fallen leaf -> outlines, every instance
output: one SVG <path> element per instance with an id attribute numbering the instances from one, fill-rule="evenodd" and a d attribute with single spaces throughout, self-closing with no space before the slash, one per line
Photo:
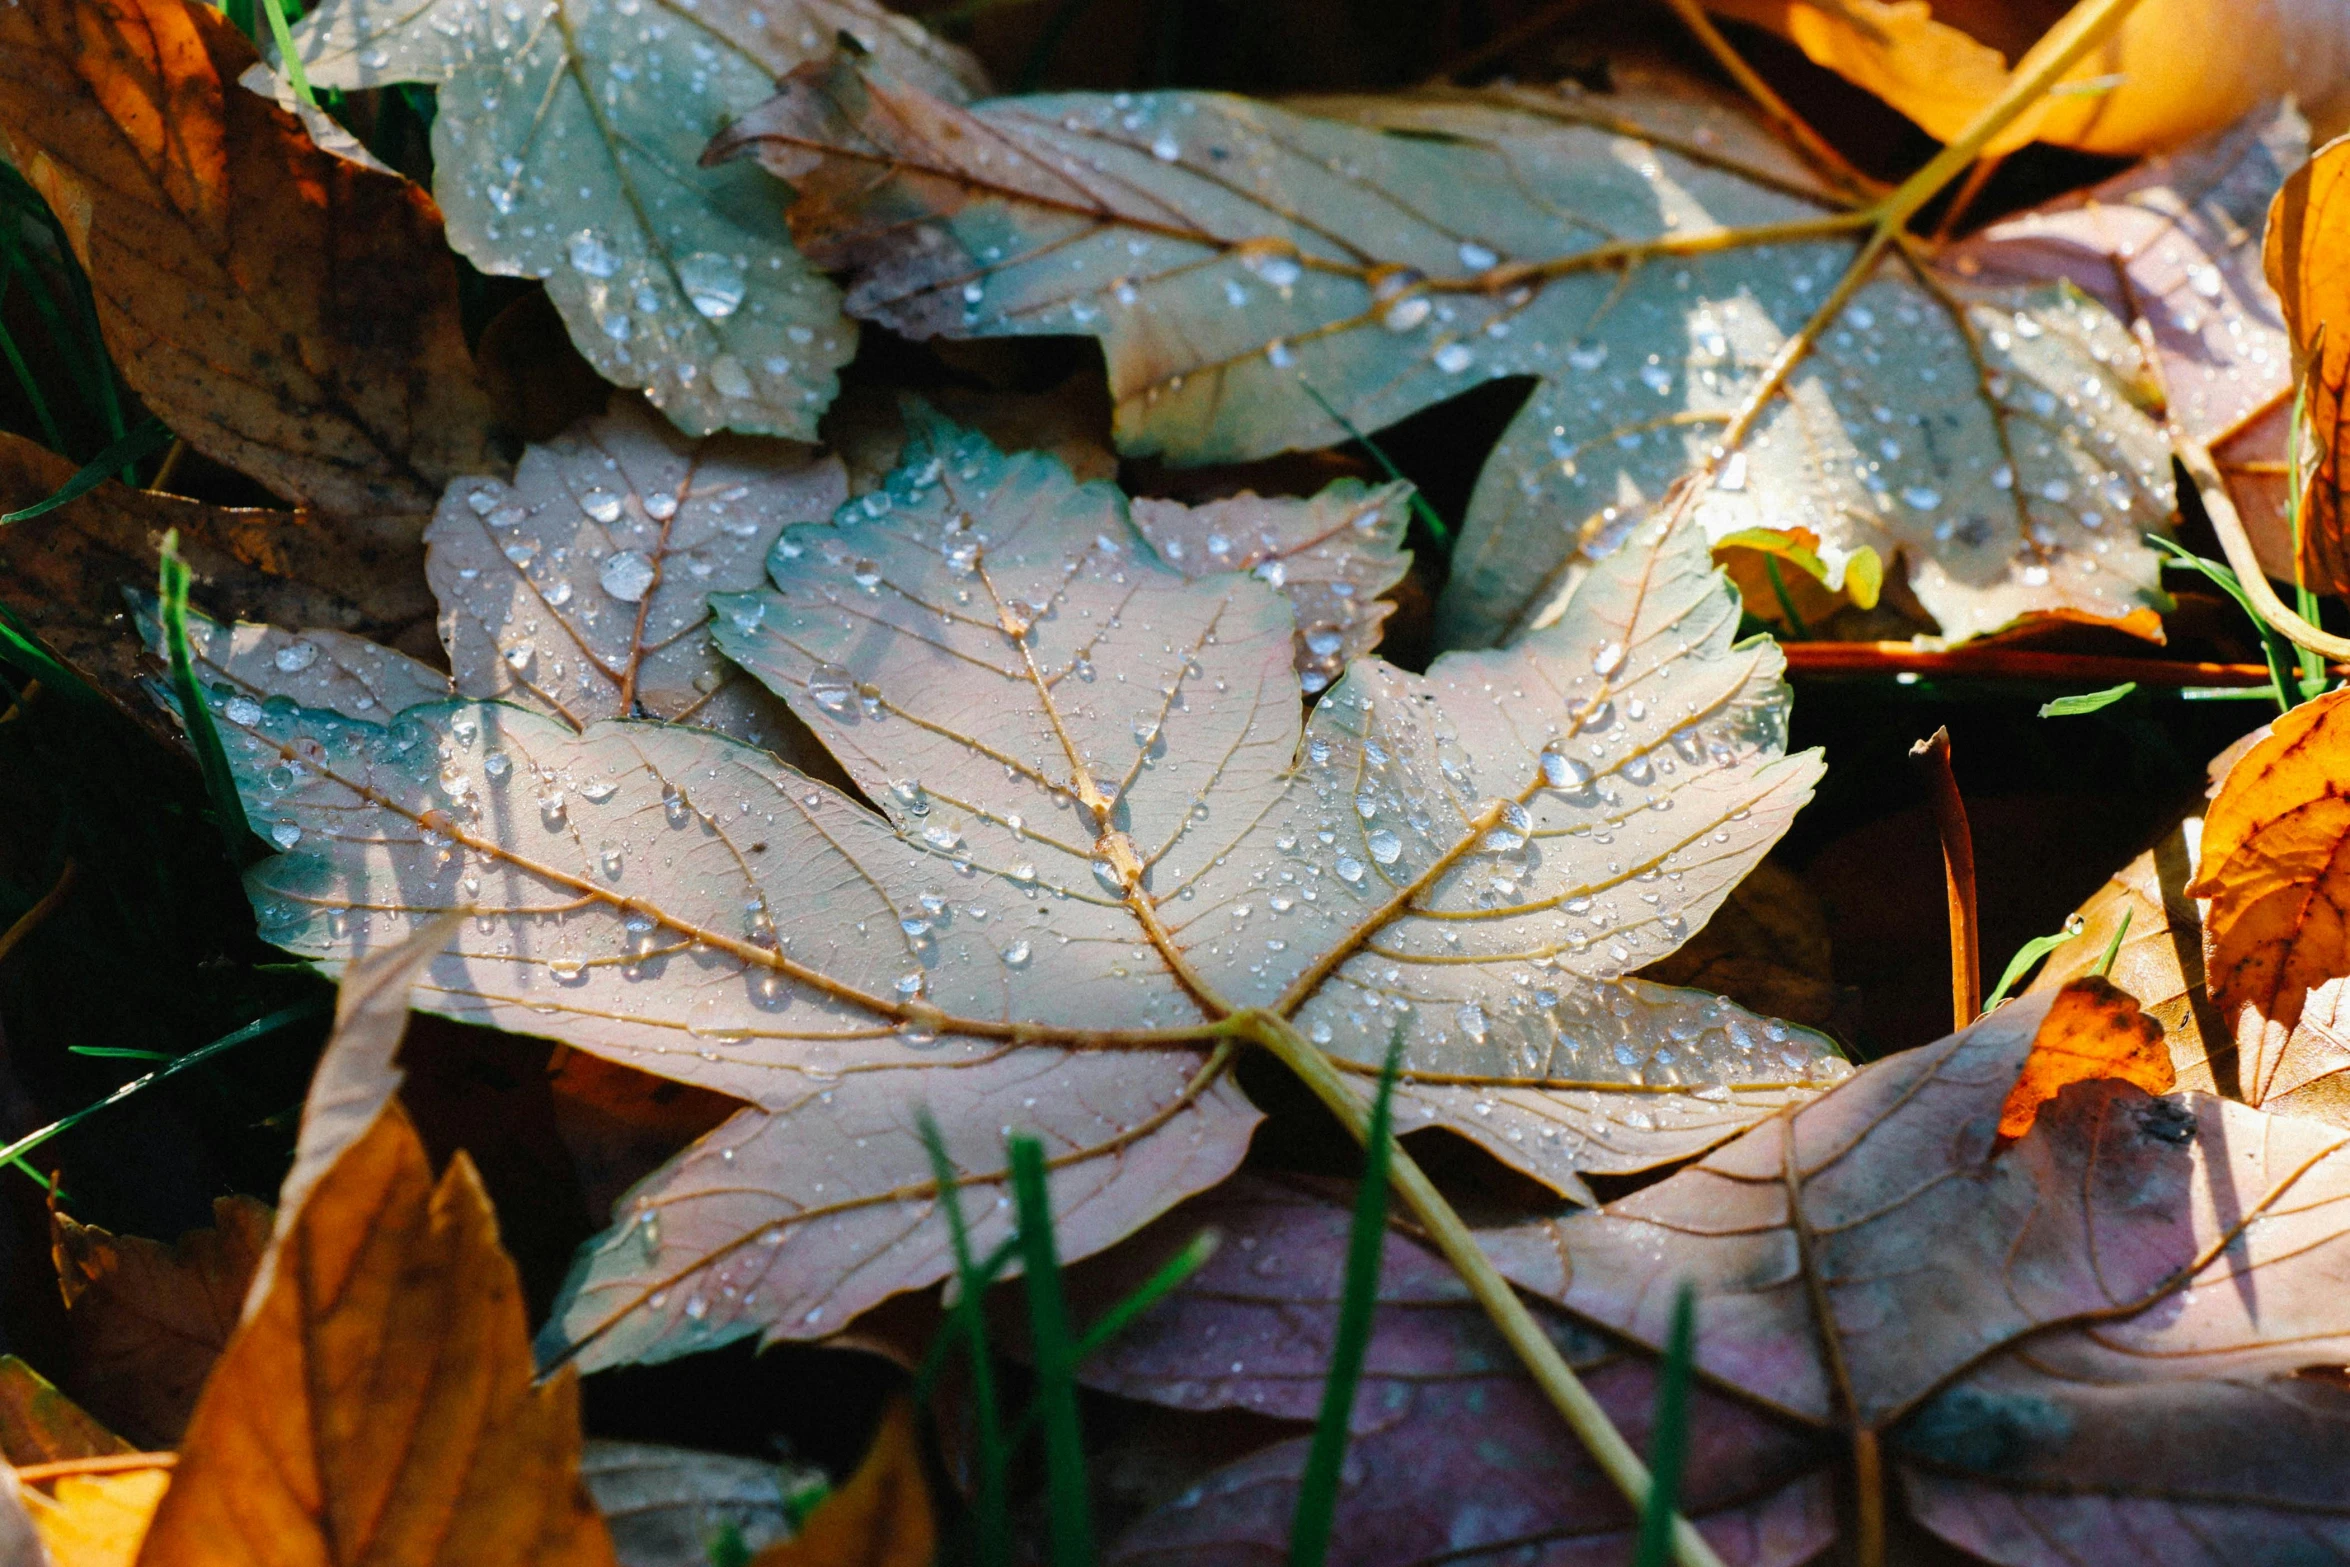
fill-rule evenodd
<path id="1" fill-rule="evenodd" d="M 60 1476 L 50 1495 L 33 1488 L 22 1491 L 25 1506 L 53 1567 L 133 1567 L 156 1511 L 173 1478 L 173 1469 L 159 1465 L 120 1472 Z"/>
<path id="2" fill-rule="evenodd" d="M 2140 1562 L 2173 1550 L 2181 1560 L 2264 1561 L 2284 1538 L 2339 1539 L 2350 1524 L 2350 1392 L 2331 1376 L 2350 1351 L 2350 1139 L 2341 1130 L 2193 1093 L 2157 1098 L 2112 1078 L 2069 1085 L 2012 1144 L 1998 1138 L 1999 1113 L 2054 997 L 2014 1001 L 1953 1038 L 1874 1063 L 1832 1094 L 1761 1126 L 1687 1170 L 1599 1211 L 1484 1233 L 1480 1239 L 1503 1271 L 1601 1328 L 1652 1346 L 1662 1341 L 1676 1279 L 1697 1289 L 1699 1373 L 1765 1408 L 1860 1437 L 1882 1432 L 1891 1472 L 1936 1533 L 2014 1567 Z"/>
<path id="3" fill-rule="evenodd" d="M 2048 94 L 1987 145 L 1996 156 L 2038 141 L 2109 155 L 2136 156 L 2176 149 L 2269 101 L 2291 94 L 2330 135 L 2350 116 L 2350 15 L 2339 0 L 2142 0 L 2105 44 L 2089 52 Z M 1798 46 L 1809 58 L 1881 97 L 1938 140 L 1951 140 L 2009 84 L 2010 73 L 2004 53 L 1935 16 L 1927 0 L 1704 0 L 1709 9 L 1772 29 Z M 1995 5 L 1970 8 L 1967 20 L 2022 9 Z M 2033 51 L 2021 51 L 2014 74 L 2030 69 Z"/>
<path id="4" fill-rule="evenodd" d="M 1613 1560 L 1628 1552 L 1636 1518 L 1539 1392 L 1518 1373 L 1516 1359 L 1447 1265 L 1417 1242 L 1389 1233 L 1328 1559 L 1367 1567 L 1523 1551 L 1531 1561 Z M 1201 1270 L 1079 1367 L 1088 1386 L 1190 1412 L 1239 1407 L 1289 1422 L 1312 1422 L 1319 1408 L 1339 1309 L 1350 1215 L 1342 1197 L 1246 1174 L 1172 1212 L 1122 1247 L 1071 1272 L 1080 1312 L 1121 1299 L 1164 1254 L 1206 1226 L 1224 1241 Z M 1692 1452 L 1680 1494 L 1710 1544 L 1745 1567 L 1807 1561 L 1829 1543 L 1835 1520 L 1822 1449 L 1812 1435 L 1701 1387 L 1695 1393 Z M 1180 1499 L 1138 1522 L 1110 1549 L 1109 1561 L 1256 1562 L 1283 1555 L 1310 1438 L 1290 1434 L 1189 1480 Z M 1579 1326 L 1555 1308 L 1536 1305 L 1537 1319 L 1634 1447 L 1647 1447 L 1657 1385 L 1653 1365 Z"/>
<path id="5" fill-rule="evenodd" d="M 406 931 L 405 913 L 501 910 L 459 922 L 417 991 L 425 1008 L 564 1042 L 751 1103 L 624 1201 L 614 1230 L 583 1252 L 543 1346 L 591 1365 L 684 1353 L 748 1333 L 811 1338 L 949 1268 L 916 1115 L 934 1114 L 956 1170 L 984 1190 L 973 1225 L 982 1245 L 1005 1231 L 1003 1127 L 1031 1126 L 1048 1140 L 1063 1256 L 1093 1252 L 1231 1171 L 1258 1117 L 1210 1053 L 1232 1011 L 1274 1007 L 1366 1081 L 1401 1034 L 1404 1125 L 1452 1129 L 1562 1190 L 1580 1191 L 1578 1171 L 1640 1169 L 1706 1148 L 1846 1071 L 1825 1040 L 1710 997 L 1622 978 L 1700 925 L 1807 798 L 1818 760 L 1783 756 L 1787 695 L 1774 646 L 1731 646 L 1738 612 L 1694 529 L 1648 531 L 1593 574 L 1562 621 L 1508 652 L 1447 655 L 1424 678 L 1358 659 L 1303 723 L 1291 601 L 1253 574 L 1187 578 L 1154 557 L 1117 492 L 933 419 L 889 488 L 776 542 L 771 591 L 716 600 L 719 646 L 791 703 L 878 811 L 718 735 L 626 721 L 585 730 L 494 704 L 417 708 L 388 730 L 288 708 L 224 716 L 252 820 L 295 841 L 251 881 L 267 940 L 337 964 Z"/>
<path id="6" fill-rule="evenodd" d="M 2318 150 L 2279 190 L 2269 211 L 2264 248 L 2266 279 L 2282 301 L 2293 363 L 2305 377 L 2308 452 L 2304 460 L 2314 469 L 2306 489 L 2299 574 L 2290 547 L 2262 554 L 2274 575 L 2305 580 L 2322 591 L 2350 592 L 2350 516 L 2344 516 L 2345 447 L 2350 441 L 2343 402 L 2350 386 L 2350 269 L 2341 261 L 2342 234 L 2350 224 L 2350 202 L 2341 182 L 2350 165 L 2350 140 L 2337 140 Z"/>
<path id="7" fill-rule="evenodd" d="M 0 1356 L 0 1456 L 15 1467 L 129 1452 L 135 1449 L 89 1415 L 18 1356 Z"/>
<path id="8" fill-rule="evenodd" d="M 2350 977 L 2350 926 L 2345 925 L 2345 845 L 2350 842 L 2350 804 L 2338 793 L 2344 748 L 2350 745 L 2350 693 L 2336 691 L 2283 715 L 2231 768 L 2204 818 L 2196 876 L 2187 894 L 2210 900 L 2204 923 L 2204 968 L 2209 998 L 2236 1043 L 2241 1088 L 2246 1102 L 2257 1105 L 2350 1069 L 2350 1039 L 2334 1029 L 2344 980 Z"/>
<path id="9" fill-rule="evenodd" d="M 265 624 L 218 622 L 191 607 L 186 618 L 191 656 L 202 684 L 225 700 L 240 696 L 254 702 L 279 697 L 362 721 L 384 721 L 410 707 L 447 699 L 454 693 L 451 677 L 423 662 L 359 637 L 327 630 L 289 631 Z M 166 656 L 161 623 L 148 603 L 140 615 L 141 638 L 158 658 Z"/>
<path id="10" fill-rule="evenodd" d="M 539 0 L 513 14 L 462 0 L 330 0 L 302 20 L 294 37 L 313 84 L 351 89 L 420 81 L 437 87 L 433 139 L 435 191 L 448 215 L 450 242 L 483 272 L 542 279 L 581 353 L 610 381 L 640 389 L 682 429 L 697 436 L 727 428 L 810 440 L 857 340 L 832 285 L 794 253 L 782 214 L 748 171 L 698 170 L 695 159 L 715 128 L 770 94 L 773 81 L 847 32 L 893 70 L 958 98 L 977 80 L 968 58 L 870 0 L 713 0 L 654 4 L 642 14 L 613 0 Z"/>
<path id="11" fill-rule="evenodd" d="M 426 533 L 429 579 L 442 604 L 441 631 L 459 691 L 468 696 L 523 701 L 582 727 L 597 719 L 638 715 L 697 724 L 788 754 L 800 730 L 769 695 L 719 656 L 708 637 L 710 594 L 758 586 L 767 550 L 787 523 L 826 520 L 847 496 L 842 465 L 789 444 L 735 437 L 689 442 L 631 398 L 615 397 L 608 412 L 525 454 L 510 485 L 493 478 L 453 483 Z"/>
<path id="12" fill-rule="evenodd" d="M 1061 462 L 1080 480 L 1117 480 L 1120 462 L 1111 447 L 1111 408 L 1107 391 L 1099 376 L 1081 368 L 1045 392 L 1027 392 L 1014 388 L 949 384 L 924 389 L 923 398 L 954 421 L 978 430 L 1001 450 L 1039 450 Z M 851 493 L 859 496 L 881 488 L 900 465 L 908 435 L 904 391 L 852 382 L 825 413 L 823 440 L 849 469 Z"/>
<path id="13" fill-rule="evenodd" d="M 57 214 L 94 289 L 101 328 L 115 363 L 148 406 L 195 448 L 320 511 L 371 524 L 369 535 L 387 549 L 408 545 L 448 478 L 503 469 L 490 437 L 490 410 L 460 333 L 455 275 L 432 200 L 408 181 L 321 150 L 294 116 L 237 83 L 255 59 L 249 44 L 216 10 L 185 0 L 78 0 L 0 12 L 0 143 Z"/>
<path id="14" fill-rule="evenodd" d="M 549 1071 L 556 1129 L 570 1160 L 588 1214 L 607 1214 L 628 1189 L 741 1108 L 738 1100 L 620 1065 L 587 1052 L 557 1047 Z"/>
<path id="15" fill-rule="evenodd" d="M 520 1286 L 471 1162 L 459 1153 L 436 1184 L 420 1140 L 394 1097 L 400 1076 L 392 1065 L 415 969 L 447 936 L 437 925 L 352 967 L 305 1111 L 295 1164 L 281 1193 L 278 1224 L 243 1317 L 197 1403 L 175 1472 L 138 1559 L 143 1567 L 213 1567 L 226 1563 L 613 1564 L 613 1550 L 581 1480 L 577 1379 L 567 1370 L 535 1386 Z"/>
<path id="16" fill-rule="evenodd" d="M 754 1559 L 753 1567 L 930 1567 L 936 1547 L 936 1531 L 912 1402 L 900 1395 L 888 1404 L 868 1453 L 853 1475 L 811 1512 L 799 1537 L 772 1543 Z"/>
<path id="17" fill-rule="evenodd" d="M 753 1554 L 790 1535 L 790 1499 L 822 1483 L 817 1473 L 734 1455 L 647 1444 L 590 1440 L 583 1452 L 582 1476 L 610 1531 L 619 1567 L 710 1567 L 713 1541 L 728 1533 Z"/>
<path id="18" fill-rule="evenodd" d="M 1763 860 L 1740 882 L 1700 932 L 1669 956 L 1638 971 L 1641 979 L 1721 994 L 1753 1012 L 1844 1035 L 1854 1032 L 1845 993 L 1834 983 L 1826 912 L 1799 876 L 1774 860 Z"/>
<path id="19" fill-rule="evenodd" d="M 2002 1138 L 2019 1138 L 2032 1127 L 2041 1108 L 2072 1083 L 2113 1079 L 2131 1083 L 2157 1096 L 2170 1090 L 2176 1081 L 2159 1020 L 2142 1014 L 2135 999 L 2100 977 L 2076 978 L 2059 991 L 2037 1030 L 2023 1068 L 2002 1106 L 1998 1130 Z"/>
<path id="20" fill-rule="evenodd" d="M 421 549 L 412 533 L 404 547 L 371 543 L 340 522 L 308 513 L 222 508 L 126 487 L 110 480 L 76 501 L 36 519 L 0 528 L 0 600 L 14 618 L 149 729 L 177 743 L 177 727 L 158 709 L 144 684 L 153 672 L 126 613 L 125 592 L 153 590 L 161 537 L 176 530 L 203 602 L 231 618 L 330 628 L 390 641 L 415 628 L 428 636 L 433 604 L 421 571 Z M 13 509 L 51 494 L 75 474 L 76 463 L 0 431 L 0 509 Z"/>
<path id="21" fill-rule="evenodd" d="M 2152 157 L 2100 184 L 2001 220 L 1944 253 L 1943 265 L 1985 283 L 2024 284 L 2062 278 L 2087 292 L 2122 320 L 2142 320 L 2154 344 L 2170 420 L 2192 439 L 2214 450 L 2262 557 L 2279 576 L 2292 577 L 2292 545 L 2277 468 L 2285 456 L 2284 427 L 2292 399 L 2294 355 L 2273 281 L 2264 276 L 2259 240 L 2270 203 L 2308 153 L 2308 128 L 2295 108 L 2270 104 L 2254 110 L 2233 126 L 2173 153 Z"/>
<path id="22" fill-rule="evenodd" d="M 1629 77 L 1618 93 L 1506 89 L 1276 106 L 1209 94 L 1065 95 L 960 108 L 845 59 L 803 67 L 714 142 L 710 157 L 753 155 L 793 187 L 792 230 L 811 259 L 850 273 L 848 309 L 911 337 L 1089 333 L 1103 339 L 1122 450 L 1188 463 L 1247 460 L 1371 431 L 1500 376 L 1540 378 L 1483 466 L 1438 615 L 1440 645 L 1492 644 L 1546 622 L 1575 578 L 1675 493 L 1714 540 L 1759 529 L 1809 531 L 1835 589 L 1864 547 L 1887 569 L 1901 556 L 1917 600 L 1953 641 L 2057 611 L 2159 637 L 2155 557 L 2139 536 L 2164 526 L 2174 504 L 2168 457 L 2136 346 L 2109 312 L 2058 282 L 1987 286 L 1901 249 L 1879 261 L 1789 368 L 1783 356 L 1858 260 L 1866 211 L 1818 183 L 1747 111 L 1677 78 Z"/>
<path id="23" fill-rule="evenodd" d="M 52 1214 L 52 1247 L 67 1305 L 75 1389 L 102 1418 L 143 1447 L 159 1449 L 177 1445 L 213 1363 L 229 1340 L 272 1227 L 271 1209 L 253 1198 L 237 1196 L 214 1199 L 215 1227 L 188 1232 L 171 1246 L 78 1223 L 61 1212 Z M 11 1461 L 32 1462 L 9 1450 Z"/>

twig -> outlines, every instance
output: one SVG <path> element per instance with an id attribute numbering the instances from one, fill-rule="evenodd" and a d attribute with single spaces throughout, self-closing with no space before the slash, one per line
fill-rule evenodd
<path id="1" fill-rule="evenodd" d="M 2227 559 L 2255 613 L 2271 628 L 2298 646 L 2336 661 L 2350 660 L 2350 639 L 2327 633 L 2287 607 L 2278 596 L 2260 562 L 2208 449 L 2174 425 L 2171 432 L 2175 455 L 2198 492 Z"/>
<path id="2" fill-rule="evenodd" d="M 1859 170 L 1805 122 L 1798 113 L 1744 60 L 1706 14 L 1699 0 L 1664 0 L 1668 7 L 1788 142 L 1823 174 L 1855 193 L 1868 196 L 1882 195 L 1890 188 Z"/>
<path id="3" fill-rule="evenodd" d="M 1980 1015 L 1980 974 L 1975 869 L 1969 824 L 1950 764 L 1951 746 L 1946 726 L 1912 747 L 1911 756 L 1920 761 L 1928 777 L 1932 806 L 1943 852 L 1950 933 L 1954 1029 L 1964 1029 Z"/>
<path id="4" fill-rule="evenodd" d="M 1392 1148 L 1389 1179 L 1431 1241 L 1454 1268 L 1546 1396 L 1637 1514 L 1644 1510 L 1653 1484 L 1647 1468 L 1561 1355 L 1512 1286 L 1485 1255 L 1466 1224 L 1411 1157 L 1399 1146 Z M 1260 1009 L 1235 1014 L 1226 1021 L 1234 1033 L 1255 1041 L 1273 1054 L 1330 1109 L 1359 1141 L 1369 1141 L 1370 1111 L 1324 1054 L 1278 1014 Z M 1719 1558 L 1685 1517 L 1673 1519 L 1675 1558 L 1683 1567 L 1724 1567 Z"/>
<path id="5" fill-rule="evenodd" d="M 68 856 L 55 883 L 49 891 L 0 935 L 0 960 L 5 960 L 21 942 L 42 924 L 62 902 L 73 884 L 76 873 L 76 863 Z"/>

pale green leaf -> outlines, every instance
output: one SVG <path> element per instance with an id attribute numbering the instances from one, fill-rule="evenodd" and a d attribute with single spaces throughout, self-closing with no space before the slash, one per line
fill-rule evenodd
<path id="1" fill-rule="evenodd" d="M 641 389 L 683 429 L 697 436 L 725 428 L 810 439 L 856 341 L 833 286 L 797 257 L 773 194 L 745 170 L 698 168 L 702 146 L 734 116 L 770 94 L 775 77 L 833 48 L 842 31 L 926 89 L 960 96 L 976 68 L 905 20 L 865 0 L 492 0 L 329 0 L 296 28 L 296 47 L 314 84 L 351 89 L 407 80 L 436 84 L 435 189 L 453 244 L 484 272 L 543 278 L 579 349 L 606 379 Z"/>

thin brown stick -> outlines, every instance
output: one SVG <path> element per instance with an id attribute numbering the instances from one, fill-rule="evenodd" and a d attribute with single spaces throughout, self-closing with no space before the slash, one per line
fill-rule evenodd
<path id="1" fill-rule="evenodd" d="M 1885 1560 L 1885 1527 L 1884 1482 L 1878 1433 L 1871 1428 L 1861 1424 L 1854 1429 L 1852 1441 L 1854 1497 L 1854 1527 L 1853 1558 L 1859 1567 L 1883 1567 Z"/>
<path id="2" fill-rule="evenodd" d="M 1912 748 L 1910 755 L 1920 761 L 1928 777 L 1932 806 L 1943 852 L 1950 932 L 1954 1029 L 1966 1028 L 1979 1015 L 1981 995 L 1975 869 L 1969 824 L 1950 764 L 1951 746 L 1946 726 Z"/>
<path id="3" fill-rule="evenodd" d="M 1938 244 L 1948 239 L 1955 231 L 1967 212 L 2005 160 L 2004 153 L 1978 159 L 1937 221 L 1932 236 L 1933 243 Z"/>
<path id="4" fill-rule="evenodd" d="M 142 1469 L 169 1469 L 176 1464 L 176 1452 L 154 1451 L 103 1455 L 55 1461 L 19 1467 L 13 1472 L 20 1483 L 37 1484 L 68 1476 L 111 1473 Z"/>
<path id="5" fill-rule="evenodd" d="M 62 902 L 72 886 L 76 873 L 76 863 L 69 857 L 65 862 L 55 883 L 49 891 L 0 935 L 0 960 L 4 960 L 20 943 L 43 923 Z"/>
<path id="6" fill-rule="evenodd" d="M 1992 646 L 1927 649 L 1905 641 L 1820 641 L 1781 643 L 1789 674 L 1803 676 L 1914 674 L 1931 678 L 1993 677 L 2109 686 L 2127 681 L 2166 687 L 2266 687 L 2272 678 L 2266 664 L 2206 662 L 2073 653 Z"/>

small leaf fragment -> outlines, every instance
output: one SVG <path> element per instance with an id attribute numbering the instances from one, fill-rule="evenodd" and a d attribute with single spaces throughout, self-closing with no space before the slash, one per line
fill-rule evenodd
<path id="1" fill-rule="evenodd" d="M 2080 716 L 2100 711 L 2124 699 L 2136 691 L 2138 683 L 2131 681 L 2097 691 L 2054 698 L 2040 707 L 2038 714 L 2041 718 Z"/>
<path id="2" fill-rule="evenodd" d="M 160 1464 L 113 1473 L 60 1476 L 47 1496 L 36 1488 L 23 1491 L 24 1503 L 48 1553 L 50 1567 L 134 1567 L 154 1515 L 173 1478 L 173 1470 Z"/>
<path id="3" fill-rule="evenodd" d="M 1999 1136 L 2019 1138 L 2033 1126 L 2041 1107 L 2072 1083 L 2112 1079 L 2129 1082 L 2155 1095 L 2169 1092 L 2176 1080 L 2159 1021 L 2142 1013 L 2134 999 L 2105 980 L 2092 976 L 2073 980 L 2061 990 L 2040 1023 L 2024 1066 L 2000 1111 Z"/>
<path id="4" fill-rule="evenodd" d="M 735 1455 L 640 1443 L 590 1440 L 584 1448 L 582 1476 L 610 1530 L 619 1567 L 711 1567 L 711 1543 L 729 1530 L 752 1553 L 790 1535 L 792 1500 L 822 1482 L 817 1472 Z"/>
<path id="5" fill-rule="evenodd" d="M 754 1559 L 753 1567 L 931 1567 L 937 1534 L 912 1403 L 901 1395 L 888 1403 L 872 1444 L 856 1471 L 810 1513 L 799 1536 L 771 1544 Z"/>

